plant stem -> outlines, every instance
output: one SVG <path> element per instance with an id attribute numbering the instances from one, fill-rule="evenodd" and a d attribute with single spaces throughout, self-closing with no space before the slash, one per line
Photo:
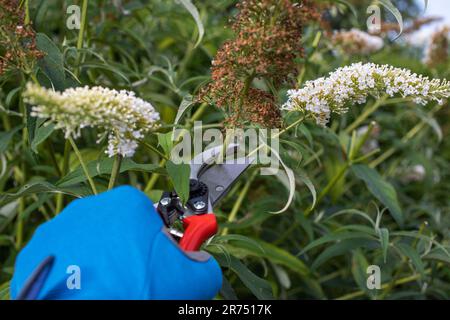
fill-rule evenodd
<path id="1" fill-rule="evenodd" d="M 189 42 L 186 49 L 186 54 L 185 54 L 183 59 L 180 63 L 177 74 L 178 78 L 180 78 L 184 73 L 188 64 L 192 57 L 195 49 L 194 44 L 193 46 L 192 42 Z"/>
<path id="2" fill-rule="evenodd" d="M 385 290 L 388 286 L 393 285 L 393 287 L 403 284 L 411 282 L 419 279 L 421 276 L 420 274 L 416 274 L 410 276 L 399 279 L 393 282 L 393 284 L 389 283 L 385 284 L 381 286 L 381 289 Z M 348 300 L 363 296 L 367 293 L 366 292 L 362 290 L 360 290 L 355 292 L 344 295 L 340 297 L 336 298 L 336 300 Z M 430 267 L 429 269 L 425 270 L 425 273 L 428 274 L 432 271 Z"/>
<path id="3" fill-rule="evenodd" d="M 396 151 L 396 149 L 397 148 L 391 147 L 378 157 L 369 164 L 370 167 L 373 168 L 377 167 L 377 166 L 383 162 L 388 158 L 393 155 Z"/>
<path id="4" fill-rule="evenodd" d="M 302 117 L 294 122 L 290 125 L 284 129 L 278 132 L 278 133 L 271 136 L 271 139 L 275 139 L 277 138 L 284 133 L 288 131 L 299 124 L 304 120 L 304 117 Z M 254 154 L 265 145 L 264 144 L 260 144 L 259 146 L 250 152 L 249 153 L 247 157 L 251 157 Z"/>
<path id="5" fill-rule="evenodd" d="M 241 191 L 236 202 L 234 204 L 229 216 L 228 217 L 228 223 L 232 222 L 234 221 L 243 201 L 245 198 L 253 181 L 256 176 L 257 171 L 255 171 L 247 181 Z M 228 234 L 228 228 L 224 228 L 222 232 L 222 236 Z"/>
<path id="6" fill-rule="evenodd" d="M 15 246 L 18 251 L 21 248 L 23 240 L 23 213 L 25 209 L 25 198 L 22 196 L 19 200 L 19 204 L 17 217 L 16 234 L 16 239 Z M 27 114 L 25 106 L 23 99 L 19 100 L 19 107 L 20 111 L 23 115 L 23 123 L 24 127 L 22 133 L 22 146 L 24 149 L 27 145 L 28 138 L 27 121 Z M 25 184 L 27 179 L 26 170 L 26 164 L 24 160 L 20 165 L 21 170 L 22 174 L 21 180 L 22 184 Z"/>
<path id="7" fill-rule="evenodd" d="M 372 168 L 374 168 L 383 162 L 388 158 L 394 154 L 398 149 L 398 146 L 394 147 L 392 147 L 387 150 L 382 154 L 371 162 L 369 165 Z M 426 124 L 424 120 L 421 121 L 421 122 L 416 125 L 410 130 L 407 132 L 405 136 L 401 139 L 401 143 L 404 144 L 414 137 L 417 134 L 424 128 Z M 439 111 L 442 107 L 441 105 L 437 105 L 436 107 L 431 110 L 428 114 L 428 116 L 432 116 L 435 113 Z"/>
<path id="8" fill-rule="evenodd" d="M 156 183 L 160 175 L 157 173 L 153 173 L 151 177 L 144 190 L 144 192 L 150 192 Z M 167 161 L 166 159 L 162 159 L 159 163 L 160 168 L 161 167 L 165 166 L 165 165 Z"/>
<path id="9" fill-rule="evenodd" d="M 38 209 L 42 214 L 46 220 L 47 221 L 51 219 L 45 206 L 45 201 Z M 31 196 L 35 202 L 39 202 L 39 199 L 36 194 L 34 194 Z"/>
<path id="10" fill-rule="evenodd" d="M 300 118 L 284 129 L 280 131 L 276 134 L 271 137 L 273 138 L 277 138 L 282 134 L 288 131 L 292 128 L 296 126 L 302 122 L 305 118 L 303 117 L 301 118 Z"/>
<path id="11" fill-rule="evenodd" d="M 391 281 L 387 286 L 384 291 L 380 294 L 379 298 L 382 299 L 389 295 L 390 291 L 391 292 L 395 285 L 395 281 L 399 279 L 401 274 L 403 270 L 408 264 L 409 258 L 405 257 L 407 256 L 401 256 L 401 261 L 398 268 L 394 274 Z M 418 234 L 418 235 L 422 235 L 423 232 L 426 227 L 426 223 L 422 223 L 419 229 Z M 416 238 L 413 243 L 412 247 L 416 249 L 417 244 L 419 239 L 417 238 Z"/>
<path id="12" fill-rule="evenodd" d="M 254 73 L 250 74 L 250 76 L 249 74 L 245 80 L 243 89 L 240 95 L 239 101 L 238 108 L 239 109 L 235 110 L 237 115 L 236 114 L 236 119 L 239 119 L 239 115 L 242 109 L 245 97 L 246 97 L 250 88 L 252 82 L 254 78 Z"/>
<path id="13" fill-rule="evenodd" d="M 65 142 L 63 158 L 63 165 L 61 174 L 61 178 L 65 176 L 68 172 L 69 168 L 69 164 L 70 156 L 69 158 L 70 153 L 71 145 L 68 139 Z M 64 201 L 64 194 L 62 193 L 58 193 L 60 194 L 57 194 L 56 204 L 55 215 L 59 213 L 62 209 Z"/>
<path id="14" fill-rule="evenodd" d="M 293 221 L 283 234 L 276 240 L 272 242 L 274 243 L 272 244 L 277 245 L 281 243 L 299 226 L 299 224 L 296 220 L 294 221 Z M 306 211 L 305 214 L 306 216 Z"/>
<path id="15" fill-rule="evenodd" d="M 162 158 L 166 160 L 170 160 L 169 159 L 166 155 L 161 152 L 156 148 L 150 144 L 144 141 L 140 141 L 144 146 L 157 154 Z"/>
<path id="16" fill-rule="evenodd" d="M 120 168 L 122 160 L 122 156 L 120 154 L 116 154 L 114 158 L 113 166 L 112 171 L 109 182 L 108 189 L 109 190 L 110 190 L 115 186 L 117 178 L 120 172 Z"/>
<path id="17" fill-rule="evenodd" d="M 79 150 L 74 141 L 72 137 L 69 137 L 68 139 L 79 161 L 81 165 L 85 175 L 89 183 L 93 193 L 96 195 L 98 193 L 96 187 L 92 178 L 90 177 L 87 166 L 86 165 Z"/>
<path id="18" fill-rule="evenodd" d="M 2 113 L 2 120 L 4 128 L 5 131 L 9 131 L 11 130 L 11 126 L 9 116 L 6 112 L 4 113 Z"/>
<path id="19" fill-rule="evenodd" d="M 22 196 L 19 200 L 19 207 L 17 217 L 16 233 L 15 246 L 16 250 L 20 250 L 22 245 L 23 239 L 23 221 L 22 212 L 23 214 L 25 205 L 24 199 Z"/>
<path id="20" fill-rule="evenodd" d="M 357 136 L 355 131 L 352 131 L 352 135 L 349 152 L 348 159 L 344 166 L 342 166 L 333 178 L 329 182 L 319 195 L 314 205 L 305 211 L 305 216 L 307 216 L 316 208 L 318 203 L 323 199 L 334 186 L 343 176 L 352 165 L 353 164 L 364 160 L 373 153 L 370 153 L 359 158 L 355 159 L 357 157 L 360 150 L 370 136 L 371 133 L 375 125 L 375 122 L 371 122 L 367 130 L 363 136 L 358 140 Z"/>
<path id="21" fill-rule="evenodd" d="M 200 105 L 200 106 L 196 111 L 192 117 L 188 122 L 186 126 L 189 129 L 193 126 L 194 122 L 201 117 L 205 110 L 208 105 L 208 104 L 204 103 Z M 151 177 L 144 190 L 144 192 L 148 192 L 152 190 L 152 189 L 156 183 L 160 175 L 156 173 L 153 173 Z M 164 157 L 160 162 L 158 166 L 163 167 L 167 161 Z M 181 137 L 182 136 L 178 136 L 174 138 L 177 143 Z"/>
<path id="22" fill-rule="evenodd" d="M 378 99 L 376 100 L 373 105 L 368 108 L 366 108 L 362 114 L 350 125 L 345 129 L 345 133 L 349 134 L 355 129 L 363 122 L 374 112 L 382 105 L 384 104 L 388 96 L 389 95 L 385 95 Z"/>
<path id="23" fill-rule="evenodd" d="M 25 15 L 24 24 L 27 25 L 30 23 L 30 19 L 29 6 L 29 0 L 25 0 Z"/>
<path id="24" fill-rule="evenodd" d="M 69 140 L 66 140 L 65 142 L 63 160 L 63 165 L 62 174 L 65 175 L 68 173 L 69 169 L 70 151 L 71 145 Z"/>
<path id="25" fill-rule="evenodd" d="M 81 55 L 79 51 L 82 47 L 83 46 L 85 27 L 86 23 L 87 15 L 88 0 L 83 0 L 82 7 L 82 13 L 80 29 L 78 34 L 77 45 L 78 52 L 77 53 L 76 64 L 76 68 L 74 73 L 77 78 L 78 76 L 80 71 Z"/>
<path id="26" fill-rule="evenodd" d="M 356 144 L 356 137 L 354 137 L 354 138 L 356 145 L 355 145 L 353 149 L 352 147 L 349 153 L 349 159 L 355 159 L 361 149 L 371 135 L 376 123 L 373 120 L 369 125 L 366 131 L 362 136 Z M 356 135 L 356 131 L 353 131 L 352 135 Z"/>
<path id="27" fill-rule="evenodd" d="M 58 176 L 62 177 L 62 173 L 60 169 L 57 161 L 55 155 L 55 151 L 53 147 L 53 144 L 48 140 L 46 140 L 46 144 L 48 148 L 48 152 L 52 163 Z"/>
<path id="28" fill-rule="evenodd" d="M 40 84 L 35 74 L 31 73 L 29 75 L 32 80 L 35 84 L 40 85 Z"/>
<path id="29" fill-rule="evenodd" d="M 315 205 L 306 210 L 305 215 L 306 216 L 307 216 L 315 209 L 317 205 L 328 193 L 347 171 L 350 166 L 351 166 L 351 162 L 347 162 L 344 166 L 342 166 L 334 177 L 330 180 L 326 186 L 322 191 L 317 198 Z"/>

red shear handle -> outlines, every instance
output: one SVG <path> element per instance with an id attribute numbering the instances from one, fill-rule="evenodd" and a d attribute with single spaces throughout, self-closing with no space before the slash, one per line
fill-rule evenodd
<path id="1" fill-rule="evenodd" d="M 203 243 L 209 238 L 216 234 L 218 228 L 216 219 L 215 215 L 211 213 L 212 214 L 208 214 L 196 215 L 190 216 L 183 219 L 183 225 L 185 230 L 184 234 L 179 243 L 180 247 L 185 251 L 198 251 Z"/>

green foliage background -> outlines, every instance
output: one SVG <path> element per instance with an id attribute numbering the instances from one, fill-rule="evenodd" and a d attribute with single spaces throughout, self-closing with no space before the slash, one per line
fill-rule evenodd
<path id="1" fill-rule="evenodd" d="M 223 267 L 225 282 L 219 298 L 336 299 L 446 299 L 450 298 L 449 240 L 450 212 L 450 146 L 447 140 L 450 128 L 448 105 L 420 107 L 402 99 L 390 99 L 361 124 L 376 122 L 380 128 L 378 153 L 365 157 L 360 151 L 361 138 L 347 129 L 374 101 L 368 101 L 367 106 L 354 107 L 347 115 L 333 118 L 329 129 L 320 128 L 312 123 L 302 124 L 281 138 L 281 157 L 295 173 L 297 183 L 294 201 L 286 212 L 277 215 L 270 213 L 284 207 L 288 192 L 281 180 L 271 176 L 260 176 L 252 169 L 236 185 L 218 209 L 220 232 L 203 248 L 214 255 Z M 165 124 L 160 133 L 169 132 L 179 109 L 208 80 L 211 61 L 220 45 L 233 35 L 225 26 L 235 12 L 235 1 L 194 1 L 204 28 L 204 37 L 199 38 L 199 26 L 185 5 L 191 1 L 154 0 L 148 1 L 124 1 L 121 7 L 110 1 L 89 1 L 83 46 L 77 48 L 78 30 L 68 30 L 66 26 L 66 9 L 73 1 L 42 1 L 30 1 L 30 17 L 38 34 L 38 47 L 47 54 L 38 62 L 36 77 L 41 84 L 58 90 L 77 85 L 98 85 L 135 91 L 139 97 L 151 102 L 160 113 Z M 67 171 L 63 173 L 65 140 L 61 133 L 30 116 L 29 107 L 22 102 L 21 93 L 30 76 L 17 72 L 1 78 L 1 100 L 0 151 L 1 155 L 0 196 L 0 298 L 9 299 L 9 283 L 17 253 L 32 235 L 36 227 L 58 213 L 58 192 L 65 192 L 64 203 L 90 193 L 76 155 L 70 152 Z M 420 53 L 399 41 L 390 43 L 381 51 L 369 57 L 335 56 L 330 42 L 317 24 L 305 29 L 304 43 L 306 58 L 298 64 L 302 71 L 299 83 L 322 76 L 340 66 L 356 61 L 367 61 L 409 68 L 415 72 L 441 78 L 449 77 L 449 63 L 430 70 L 420 62 Z M 142 145 L 135 157 L 123 163 L 119 184 L 130 184 L 145 190 L 152 199 L 157 200 L 161 191 L 172 187 L 160 155 Z M 106 190 L 113 163 L 96 143 L 96 132 L 86 130 L 77 143 L 99 190 Z M 224 115 L 213 107 L 192 105 L 181 122 L 185 128 L 191 128 L 194 119 L 201 119 L 205 125 L 220 125 Z M 380 265 L 382 276 L 382 289 L 367 290 L 367 265 Z M 421 164 L 427 173 L 422 181 L 405 182 L 404 177 L 410 167 Z M 334 14 L 346 16 L 353 14 L 347 1 L 331 1 Z M 350 21 L 355 26 L 364 26 L 364 8 L 357 8 L 358 16 Z M 414 16 L 419 10 L 405 0 L 404 17 Z M 159 153 L 167 153 L 171 146 L 164 145 L 164 135 L 159 135 Z M 147 144 L 158 147 L 158 134 L 146 137 Z M 279 103 L 285 101 L 285 90 L 280 90 Z"/>

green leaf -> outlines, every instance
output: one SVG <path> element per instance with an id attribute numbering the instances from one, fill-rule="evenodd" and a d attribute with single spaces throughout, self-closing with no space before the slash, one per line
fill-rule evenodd
<path id="1" fill-rule="evenodd" d="M 254 250 L 258 250 L 262 252 L 260 253 L 264 253 L 264 250 L 260 244 L 255 240 L 246 236 L 241 235 L 237 234 L 228 234 L 226 235 L 220 235 L 216 236 L 213 238 L 213 242 L 226 242 L 226 243 L 231 241 L 240 243 L 244 243 L 244 247 L 252 246 Z"/>
<path id="2" fill-rule="evenodd" d="M 51 195 L 47 193 L 43 193 L 45 194 L 39 194 L 37 195 L 38 199 L 37 200 L 32 202 L 22 213 L 21 211 L 21 216 L 23 219 L 27 219 L 32 213 L 36 213 L 38 209 L 44 205 L 44 203 L 48 201 Z"/>
<path id="3" fill-rule="evenodd" d="M 330 220 L 338 216 L 340 216 L 346 214 L 352 215 L 356 215 L 360 216 L 370 222 L 373 227 L 375 227 L 375 223 L 370 216 L 366 213 L 362 211 L 355 209 L 343 209 L 331 215 L 324 220 Z"/>
<path id="4" fill-rule="evenodd" d="M 394 188 L 391 184 L 387 182 L 379 175 L 377 171 L 365 165 L 359 164 L 351 166 L 353 172 L 357 177 L 365 182 L 368 189 L 372 194 L 388 208 L 391 214 L 400 226 L 402 226 L 404 221 L 404 217 L 397 198 L 397 194 Z"/>
<path id="5" fill-rule="evenodd" d="M 373 240 L 373 238 L 368 234 L 364 232 L 335 232 L 337 233 L 333 233 L 327 234 L 312 242 L 307 245 L 298 255 L 302 255 L 312 249 L 324 244 L 331 242 L 338 241 L 340 242 L 346 240 L 351 240 L 364 239 Z"/>
<path id="6" fill-rule="evenodd" d="M 409 245 L 404 243 L 397 243 L 396 246 L 402 253 L 404 255 L 409 258 L 411 262 L 414 266 L 417 272 L 419 272 L 423 278 L 425 275 L 425 267 L 423 262 L 418 252 L 413 248 Z"/>
<path id="7" fill-rule="evenodd" d="M 434 260 L 446 263 L 446 264 L 450 265 L 450 257 L 442 250 L 438 248 L 433 250 L 424 256 L 423 259 L 430 260 Z"/>
<path id="8" fill-rule="evenodd" d="M 0 300 L 10 300 L 10 282 L 8 281 L 0 285 Z"/>
<path id="9" fill-rule="evenodd" d="M 45 120 L 41 118 L 34 117 L 31 115 L 32 107 L 28 105 L 26 107 L 26 125 L 28 133 L 28 141 L 30 142 L 34 140 L 35 132 L 36 132 L 36 128 L 40 126 Z"/>
<path id="10" fill-rule="evenodd" d="M 0 246 L 9 246 L 14 245 L 15 241 L 13 240 L 15 240 L 13 236 L 5 235 L 0 235 Z M 0 295 L 1 297 L 1 293 Z"/>
<path id="11" fill-rule="evenodd" d="M 195 46 L 196 47 L 200 44 L 204 35 L 204 27 L 202 22 L 198 11 L 196 7 L 192 4 L 191 0 L 179 0 L 181 3 L 191 15 L 195 21 L 197 26 L 198 32 L 198 38 L 196 43 Z"/>
<path id="12" fill-rule="evenodd" d="M 277 264 L 283 265 L 302 276 L 306 276 L 310 274 L 310 270 L 301 260 L 285 250 L 274 245 L 260 240 L 254 240 L 259 244 L 263 250 L 263 254 L 261 256 Z"/>
<path id="13" fill-rule="evenodd" d="M 244 284 L 258 299 L 263 300 L 273 299 L 272 287 L 267 281 L 259 277 L 249 270 L 240 260 L 235 257 L 231 256 L 227 257 L 223 254 L 215 254 L 215 257 L 220 265 L 224 267 L 228 268 L 235 272 Z"/>
<path id="14" fill-rule="evenodd" d="M 180 104 L 174 123 L 174 124 L 178 124 L 180 120 L 184 114 L 189 108 L 195 104 L 195 102 L 193 96 L 188 94 L 188 95 L 185 96 Z"/>
<path id="15" fill-rule="evenodd" d="M 279 282 L 284 289 L 290 289 L 291 287 L 291 280 L 288 273 L 287 274 L 286 270 L 278 265 L 272 264 L 273 269 L 275 274 L 278 279 Z"/>
<path id="16" fill-rule="evenodd" d="M 161 198 L 163 191 L 163 190 L 154 189 L 147 192 L 146 193 L 149 198 L 155 203 L 159 201 Z"/>
<path id="17" fill-rule="evenodd" d="M 115 75 L 116 75 L 121 78 L 127 82 L 127 84 L 131 84 L 129 79 L 120 69 L 108 64 L 104 64 L 92 62 L 88 63 L 83 63 L 82 67 L 85 69 L 94 70 L 98 69 L 103 70 L 109 71 Z"/>
<path id="18" fill-rule="evenodd" d="M 330 155 L 324 162 L 325 172 L 328 180 L 330 180 L 337 176 L 343 170 L 346 172 L 347 163 L 334 156 Z M 334 184 L 332 188 L 328 191 L 332 200 L 332 203 L 335 203 L 343 195 L 346 190 L 346 174 L 345 172 Z"/>
<path id="19" fill-rule="evenodd" d="M 0 154 L 4 153 L 7 149 L 10 142 L 12 141 L 13 137 L 23 126 L 22 125 L 14 128 L 9 131 L 5 132 L 0 132 Z"/>
<path id="20" fill-rule="evenodd" d="M 173 132 L 171 131 L 167 133 L 159 133 L 157 134 L 159 147 L 160 145 L 164 151 L 164 155 L 169 156 L 171 151 L 173 147 L 173 139 L 172 141 L 173 136 Z"/>
<path id="21" fill-rule="evenodd" d="M 80 197 L 85 196 L 90 194 L 88 190 L 83 186 L 72 186 L 68 188 L 57 186 L 45 181 L 34 181 L 26 184 L 22 187 L 16 192 L 12 193 L 0 193 L 0 206 L 6 203 L 27 195 L 42 193 L 61 193 L 71 195 L 76 197 Z"/>
<path id="22" fill-rule="evenodd" d="M 181 163 L 183 164 L 175 164 L 171 161 L 167 161 L 166 166 L 167 172 L 177 194 L 180 198 L 183 204 L 188 200 L 189 196 L 189 188 L 190 166 L 187 164 Z"/>
<path id="23" fill-rule="evenodd" d="M 351 231 L 361 232 L 365 234 L 369 237 L 373 237 L 374 240 L 376 240 L 377 232 L 376 234 L 375 230 L 371 227 L 366 226 L 364 225 L 346 224 L 339 227 L 334 231 L 338 232 Z"/>
<path id="24" fill-rule="evenodd" d="M 389 245 L 389 233 L 388 229 L 384 228 L 380 228 L 382 229 L 379 229 L 380 241 L 383 253 L 384 264 L 385 263 L 386 263 L 387 254 Z"/>
<path id="25" fill-rule="evenodd" d="M 90 176 L 93 177 L 106 174 L 111 174 L 114 160 L 113 158 L 103 158 L 105 159 L 96 160 L 92 161 L 87 164 L 88 171 Z M 140 164 L 136 163 L 129 158 L 126 158 L 122 161 L 120 169 L 120 173 L 131 171 L 152 172 L 165 173 L 158 165 L 154 164 Z M 86 181 L 86 177 L 80 165 L 78 168 L 68 174 L 57 182 L 56 185 L 60 187 L 64 187 L 76 184 L 82 182 Z"/>
<path id="26" fill-rule="evenodd" d="M 372 240 L 364 239 L 359 238 L 359 239 L 344 240 L 326 248 L 316 259 L 312 265 L 312 269 L 316 269 L 330 259 L 344 254 L 350 252 L 355 249 L 372 245 L 374 243 Z"/>
<path id="27" fill-rule="evenodd" d="M 288 199 L 284 207 L 280 210 L 275 212 L 270 212 L 276 214 L 285 212 L 289 207 L 294 199 L 295 191 L 295 176 L 293 170 L 286 165 L 283 161 L 279 153 L 265 142 L 261 141 L 266 147 L 270 149 L 271 153 L 276 157 L 283 168 L 285 172 L 281 171 L 277 174 L 277 178 L 281 180 L 281 181 L 289 191 Z"/>
<path id="28" fill-rule="evenodd" d="M 229 300 L 238 300 L 238 299 L 234 290 L 228 280 L 223 275 L 222 282 L 222 287 L 220 290 L 220 294 L 224 299 Z"/>
<path id="29" fill-rule="evenodd" d="M 255 250 L 255 246 L 244 242 L 239 243 L 239 246 L 227 246 L 231 252 L 235 251 L 237 253 L 264 258 L 275 264 L 278 264 L 286 267 L 300 276 L 309 289 L 310 293 L 316 298 L 321 299 L 325 297 L 319 283 L 314 278 L 309 268 L 301 260 L 285 250 L 274 245 L 261 240 L 253 239 L 259 246 L 263 250 Z"/>
<path id="30" fill-rule="evenodd" d="M 352 265 L 351 269 L 353 277 L 355 281 L 359 288 L 369 294 L 371 290 L 368 290 L 366 282 L 367 280 L 367 275 L 366 271 L 369 264 L 367 260 L 361 251 L 361 250 L 356 249 L 353 253 L 352 260 Z"/>
<path id="31" fill-rule="evenodd" d="M 336 0 L 336 2 L 341 3 L 347 7 L 348 7 L 351 12 L 354 16 L 356 18 L 358 18 L 358 13 L 356 9 L 353 4 L 352 5 L 349 1 L 343 0 Z"/>
<path id="32" fill-rule="evenodd" d="M 399 25 L 399 33 L 394 40 L 396 40 L 402 34 L 403 30 L 403 20 L 402 15 L 400 12 L 390 0 L 379 0 L 376 2 L 380 4 L 383 6 L 389 11 L 393 14 Z"/>
<path id="33" fill-rule="evenodd" d="M 55 129 L 55 124 L 53 123 L 48 123 L 46 122 L 36 128 L 34 138 L 32 141 L 31 146 L 32 151 L 38 154 L 37 147 L 49 137 Z"/>
<path id="34" fill-rule="evenodd" d="M 423 112 L 417 112 L 418 116 L 420 117 L 422 121 L 431 127 L 431 128 L 435 133 L 439 142 L 441 142 L 443 138 L 443 133 L 441 128 L 437 120 L 429 115 Z"/>
<path id="35" fill-rule="evenodd" d="M 42 71 L 47 77 L 51 81 L 52 85 L 56 90 L 60 91 L 65 89 L 65 76 L 63 55 L 59 49 L 52 41 L 52 40 L 42 33 L 37 33 L 36 40 L 37 48 L 45 53 L 45 56 L 38 61 L 38 65 Z"/>
<path id="36" fill-rule="evenodd" d="M 306 173 L 302 170 L 297 170 L 297 176 L 306 186 L 309 190 L 312 196 L 313 200 L 311 204 L 311 207 L 315 207 L 316 203 L 317 196 L 315 187 L 314 186 L 314 185 Z"/>
<path id="37" fill-rule="evenodd" d="M 18 87 L 13 89 L 9 91 L 5 99 L 5 103 L 8 108 L 14 107 L 13 106 L 13 104 L 16 99 L 17 96 L 18 98 L 20 91 L 21 93 L 22 87 L 20 86 Z M 20 116 L 23 116 L 21 115 L 23 114 L 19 113 Z"/>
<path id="38" fill-rule="evenodd" d="M 12 201 L 6 204 L 0 208 L 0 233 L 4 232 L 3 231 L 15 217 L 18 211 L 18 208 L 19 204 L 17 200 L 16 201 Z"/>
<path id="39" fill-rule="evenodd" d="M 297 135 L 297 130 L 300 131 L 307 140 L 310 147 L 313 147 L 313 141 L 314 141 L 311 133 L 309 129 L 302 123 L 296 127 L 296 137 Z"/>
<path id="40" fill-rule="evenodd" d="M 446 248 L 445 246 L 441 244 L 432 237 L 425 235 L 412 231 L 393 231 L 395 232 L 391 232 L 392 236 L 397 236 L 408 237 L 422 240 L 433 243 L 440 251 L 444 253 L 450 258 L 450 253 Z"/>

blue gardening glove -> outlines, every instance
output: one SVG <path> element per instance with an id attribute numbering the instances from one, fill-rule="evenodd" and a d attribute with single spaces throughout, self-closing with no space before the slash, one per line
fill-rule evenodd
<path id="1" fill-rule="evenodd" d="M 151 201 L 141 192 L 131 187 L 123 186 L 102 194 L 73 201 L 58 216 L 38 227 L 30 241 L 17 257 L 14 274 L 11 284 L 11 296 L 14 300 L 24 287 L 41 287 L 34 296 L 39 299 L 212 299 L 220 289 L 222 280 L 221 270 L 215 259 L 205 252 L 196 252 L 188 254 L 182 251 L 167 232 Z M 50 256 L 54 256 L 53 264 L 47 264 L 46 272 L 40 272 L 40 278 L 33 277 L 36 273 L 36 268 Z"/>

